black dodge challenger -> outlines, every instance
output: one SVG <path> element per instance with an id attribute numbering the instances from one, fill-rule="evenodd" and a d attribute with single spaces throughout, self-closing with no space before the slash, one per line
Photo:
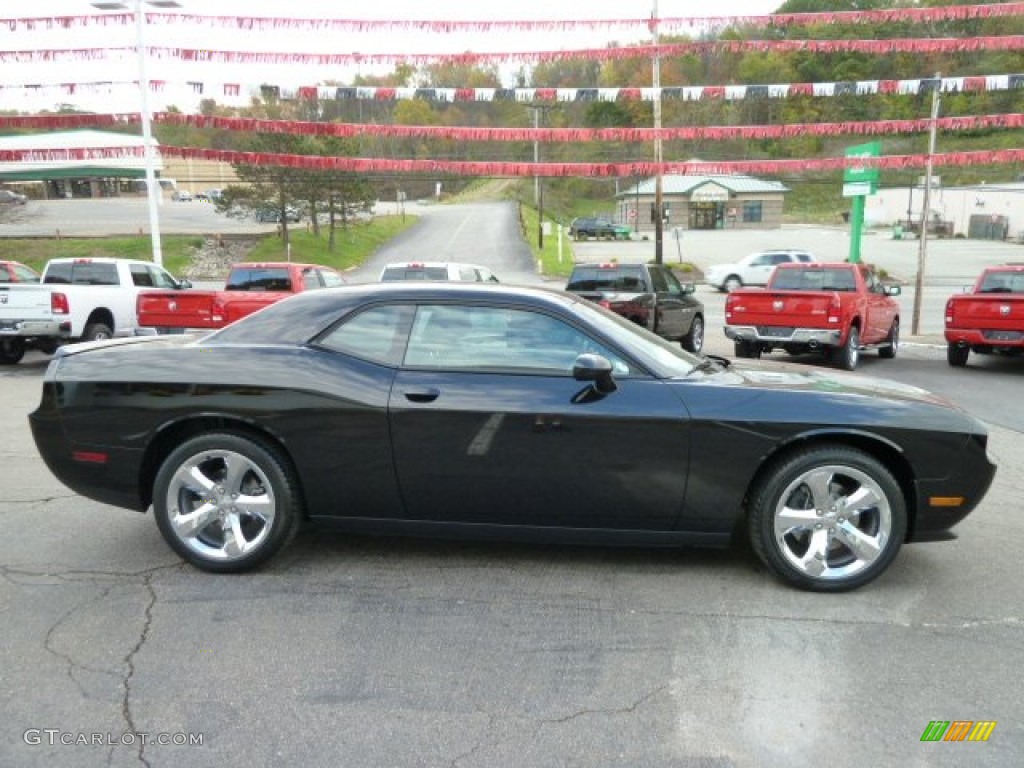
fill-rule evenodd
<path id="1" fill-rule="evenodd" d="M 284 547 L 304 521 L 375 533 L 565 540 L 630 545 L 727 545 L 736 534 L 748 536 L 756 553 L 781 578 L 803 589 L 841 592 L 865 584 L 886 569 L 904 541 L 941 539 L 978 504 L 995 476 L 983 423 L 918 387 L 836 372 L 693 355 L 598 306 L 563 292 L 495 285 L 385 283 L 348 286 L 296 295 L 206 337 L 153 337 L 77 345 L 59 349 L 45 376 L 41 404 L 29 418 L 39 451 L 53 473 L 72 490 L 101 502 L 144 511 L 152 505 L 159 530 L 176 553 L 201 569 L 226 572 L 253 568 Z"/>

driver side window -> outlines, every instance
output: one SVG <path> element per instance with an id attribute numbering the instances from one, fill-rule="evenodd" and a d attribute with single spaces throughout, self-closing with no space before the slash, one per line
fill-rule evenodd
<path id="1" fill-rule="evenodd" d="M 576 356 L 585 353 L 601 354 L 610 360 L 617 374 L 629 374 L 630 368 L 626 361 L 581 331 L 559 319 L 543 313 L 523 309 L 456 305 L 422 305 L 417 309 L 404 362 L 406 366 L 443 370 L 465 370 L 470 371 L 497 370 L 513 372 L 570 375 Z"/>

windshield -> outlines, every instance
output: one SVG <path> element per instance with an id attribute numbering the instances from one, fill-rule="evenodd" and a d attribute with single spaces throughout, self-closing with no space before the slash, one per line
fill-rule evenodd
<path id="1" fill-rule="evenodd" d="M 1024 272 L 1004 271 L 1006 272 L 990 272 L 985 275 L 979 290 L 982 293 L 1024 293 Z"/>
<path id="2" fill-rule="evenodd" d="M 288 291 L 292 289 L 289 270 L 285 268 L 235 268 L 230 274 L 226 287 L 228 291 L 240 290 L 245 291 Z"/>
<path id="3" fill-rule="evenodd" d="M 793 268 L 777 270 L 770 288 L 777 290 L 810 291 L 836 291 L 851 292 L 856 291 L 856 283 L 853 270 L 845 267 L 835 268 L 813 268 L 803 269 Z"/>

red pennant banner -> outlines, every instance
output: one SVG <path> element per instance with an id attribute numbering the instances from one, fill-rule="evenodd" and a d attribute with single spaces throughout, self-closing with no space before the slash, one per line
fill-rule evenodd
<path id="1" fill-rule="evenodd" d="M 687 126 L 683 127 L 583 129 L 575 128 L 505 128 L 330 123 L 158 113 L 152 117 L 156 124 L 253 133 L 340 137 L 367 136 L 394 138 L 423 138 L 483 142 L 649 142 L 660 136 L 664 140 L 776 140 L 806 136 L 893 135 L 922 133 L 930 130 L 931 119 L 737 126 Z M 106 128 L 140 123 L 138 113 L 124 114 L 100 114 L 0 116 L 0 129 L 67 130 L 87 127 Z M 938 130 L 952 132 L 985 129 L 1024 129 L 1024 113 L 1003 114 L 938 118 L 935 123 Z"/>
<path id="2" fill-rule="evenodd" d="M 853 52 L 874 55 L 898 53 L 960 53 L 982 51 L 1024 51 L 1024 34 L 992 37 L 946 38 L 898 38 L 878 40 L 837 39 L 833 40 L 718 40 L 659 45 L 649 45 L 552 51 L 482 53 L 398 54 L 255 52 L 165 47 L 146 47 L 146 56 L 156 60 L 174 60 L 207 64 L 294 65 L 328 67 L 407 64 L 419 66 L 441 63 L 467 66 L 516 62 L 541 63 L 564 60 L 608 61 L 720 53 L 779 52 L 802 52 L 823 54 Z M 0 62 L 16 64 L 135 58 L 135 49 L 128 47 L 55 49 L 0 51 Z"/>
<path id="3" fill-rule="evenodd" d="M 203 26 L 244 31 L 377 32 L 420 31 L 436 34 L 472 32 L 518 32 L 649 29 L 653 23 L 651 18 L 531 20 L 404 20 L 230 16 L 145 12 L 146 24 Z M 660 31 L 717 28 L 736 26 L 756 28 L 813 26 L 817 25 L 906 22 L 910 23 L 997 18 L 1024 15 L 1024 2 L 932 7 L 907 7 L 876 10 L 727 16 L 687 16 L 658 18 L 655 23 Z M 134 23 L 134 14 L 123 13 L 0 19 L 0 27 L 7 27 L 11 32 L 78 28 L 89 26 L 129 25 Z"/>
<path id="4" fill-rule="evenodd" d="M 161 155 L 257 166 L 274 166 L 315 171 L 329 171 L 371 174 L 413 173 L 480 177 L 582 177 L 607 178 L 664 174 L 699 175 L 729 175 L 742 174 L 777 175 L 816 171 L 838 171 L 855 165 L 891 169 L 917 169 L 925 167 L 930 160 L 935 167 L 954 167 L 1016 164 L 1024 162 L 1024 149 L 1016 149 L 919 155 L 884 156 L 876 158 L 832 158 L 703 162 L 547 163 L 346 157 L 243 152 L 224 150 L 163 146 Z M 0 150 L 0 162 L 49 163 L 77 160 L 113 160 L 145 156 L 143 147 L 111 147 L 107 148 L 71 148 L 56 150 Z"/>

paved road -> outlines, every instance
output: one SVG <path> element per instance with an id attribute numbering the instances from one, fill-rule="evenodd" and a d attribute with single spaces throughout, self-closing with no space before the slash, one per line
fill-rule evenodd
<path id="1" fill-rule="evenodd" d="M 163 544 L 150 517 L 86 501 L 60 486 L 36 457 L 24 416 L 36 406 L 45 359 L 33 352 L 21 365 L 0 371 L 0 459 L 6 496 L 0 502 L 0 619 L 3 625 L 0 766 L 386 766 L 515 766 L 554 765 L 730 768 L 875 765 L 1016 766 L 1024 764 L 1024 708 L 1018 680 L 1024 661 L 1019 547 L 1024 468 L 1019 400 L 1022 366 L 999 363 L 953 371 L 943 361 L 941 348 L 914 344 L 892 362 L 863 357 L 863 371 L 927 385 L 990 419 L 999 472 L 990 495 L 950 543 L 908 546 L 880 582 L 841 597 L 809 595 L 780 586 L 744 549 L 722 553 L 443 543 L 307 533 L 263 572 L 237 577 L 210 576 L 184 566 Z M 399 252 L 429 243 L 433 253 L 464 235 L 478 244 L 478 260 L 526 277 L 520 255 L 486 239 L 471 213 L 432 225 L 428 216 Z M 998 721 L 988 744 L 921 744 L 920 735 L 931 719 Z M 106 745 L 132 732 L 202 734 L 203 746 Z M 102 745 L 62 746 L 60 734 L 100 734 Z M 58 729 L 57 743 L 25 744 L 27 729 Z"/>

